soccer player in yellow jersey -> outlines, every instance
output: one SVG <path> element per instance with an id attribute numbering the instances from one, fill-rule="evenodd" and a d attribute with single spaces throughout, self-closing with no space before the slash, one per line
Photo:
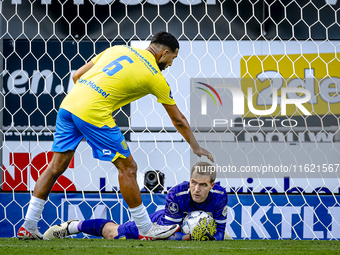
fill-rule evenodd
<path id="1" fill-rule="evenodd" d="M 148 240 L 157 239 L 164 239 L 170 236 L 179 229 L 179 225 L 162 226 L 152 223 L 142 201 L 136 178 L 137 165 L 132 156 L 123 135 L 112 117 L 112 112 L 129 103 L 148 94 L 156 95 L 158 102 L 163 104 L 174 125 L 192 147 L 193 152 L 199 156 L 205 155 L 212 161 L 212 155 L 206 150 L 199 146 L 191 131 L 190 127 L 185 117 L 178 109 L 172 96 L 170 87 L 161 72 L 171 65 L 178 54 L 179 44 L 174 36 L 166 32 L 159 32 L 152 39 L 148 48 L 144 50 L 137 49 L 126 46 L 114 46 L 107 49 L 80 68 L 74 73 L 73 78 L 75 85 L 63 101 L 58 112 L 55 135 L 52 149 L 54 153 L 50 164 L 37 181 L 34 190 L 26 215 L 24 223 L 19 230 L 17 235 L 19 239 L 45 239 L 36 227 L 46 200 L 56 180 L 67 168 L 80 141 L 84 138 L 92 148 L 94 157 L 106 161 L 112 161 L 119 171 L 119 182 L 122 195 L 127 204 L 138 229 L 140 239 Z"/>

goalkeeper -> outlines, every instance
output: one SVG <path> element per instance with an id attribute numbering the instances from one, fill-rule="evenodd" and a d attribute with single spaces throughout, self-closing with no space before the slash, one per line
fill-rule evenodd
<path id="1" fill-rule="evenodd" d="M 161 72 L 171 65 L 178 54 L 179 44 L 174 36 L 166 32 L 159 32 L 152 39 L 148 48 L 144 50 L 137 49 L 123 45 L 110 47 L 95 57 L 89 62 L 77 70 L 72 77 L 76 84 L 64 99 L 58 112 L 55 135 L 52 149 L 54 153 L 51 162 L 36 182 L 33 194 L 30 201 L 23 225 L 19 228 L 17 236 L 21 240 L 32 239 L 40 240 L 44 238 L 37 228 L 38 221 L 41 215 L 46 200 L 54 184 L 60 175 L 67 169 L 77 147 L 84 137 L 92 149 L 94 158 L 111 162 L 117 167 L 120 190 L 139 231 L 142 239 L 162 239 L 171 235 L 179 229 L 179 225 L 165 226 L 159 226 L 152 223 L 142 201 L 136 178 L 137 165 L 132 156 L 123 135 L 112 117 L 113 112 L 123 106 L 146 95 L 151 94 L 157 97 L 157 101 L 163 105 L 174 125 L 190 145 L 194 153 L 199 156 L 203 155 L 213 160 L 212 155 L 206 150 L 199 146 L 184 115 L 178 109 L 172 96 L 170 87 Z"/>
<path id="2" fill-rule="evenodd" d="M 205 162 L 198 162 L 191 170 L 190 182 L 184 182 L 173 187 L 166 196 L 166 200 L 165 209 L 154 212 L 150 216 L 152 222 L 162 225 L 182 224 L 183 220 L 188 213 L 198 210 L 202 210 L 210 214 L 214 219 L 207 227 L 199 222 L 191 235 L 177 232 L 168 238 L 170 240 L 223 240 L 226 226 L 227 216 L 227 204 L 228 198 L 225 189 L 219 185 L 215 183 L 216 174 L 210 164 Z M 119 225 L 115 224 L 113 221 L 104 219 L 92 219 L 83 221 L 71 220 L 61 224 L 53 226 L 46 231 L 44 236 L 50 239 L 55 238 L 60 238 L 81 232 L 97 236 L 102 236 L 107 239 L 139 239 L 138 229 L 134 221 Z"/>

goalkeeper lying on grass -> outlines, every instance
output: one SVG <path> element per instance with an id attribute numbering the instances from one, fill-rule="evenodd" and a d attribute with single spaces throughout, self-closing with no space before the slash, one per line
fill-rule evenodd
<path id="1" fill-rule="evenodd" d="M 226 226 L 227 216 L 227 194 L 224 188 L 215 183 L 216 173 L 209 163 L 203 162 L 199 162 L 192 167 L 191 172 L 190 182 L 184 182 L 173 187 L 166 196 L 166 202 L 165 209 L 154 212 L 150 216 L 151 221 L 160 225 L 164 225 L 181 224 L 186 215 L 193 211 L 201 210 L 206 212 L 212 216 L 214 220 L 207 226 L 202 219 L 194 229 L 191 235 L 178 232 L 167 239 L 172 240 L 223 240 Z M 139 239 L 138 229 L 133 221 L 120 225 L 115 224 L 113 221 L 104 219 L 93 219 L 83 221 L 71 220 L 61 224 L 53 226 L 46 231 L 44 236 L 50 239 L 63 237 L 81 232 L 97 236 L 102 236 L 107 239 Z"/>

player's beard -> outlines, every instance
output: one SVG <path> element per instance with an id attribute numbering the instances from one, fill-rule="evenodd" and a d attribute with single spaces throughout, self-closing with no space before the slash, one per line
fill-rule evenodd
<path id="1" fill-rule="evenodd" d="M 164 70 L 165 70 L 165 68 L 166 64 L 164 63 L 158 63 L 158 66 L 161 71 Z"/>

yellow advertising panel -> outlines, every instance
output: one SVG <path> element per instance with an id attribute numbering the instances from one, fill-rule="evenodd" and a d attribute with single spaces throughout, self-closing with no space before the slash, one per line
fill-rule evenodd
<path id="1" fill-rule="evenodd" d="M 272 89 L 277 87 L 277 105 L 276 109 L 270 116 L 281 116 L 281 96 L 282 88 L 302 88 L 308 90 L 311 94 L 311 99 L 307 102 L 302 104 L 311 114 L 320 116 L 333 114 L 340 115 L 340 53 L 322 53 L 318 54 L 307 54 L 269 55 L 262 55 L 244 56 L 241 60 L 241 68 L 242 90 L 248 99 L 248 88 L 252 87 L 252 103 L 254 108 L 258 110 L 266 110 L 271 108 L 273 99 Z M 303 116 L 305 115 L 295 104 L 288 104 L 286 107 L 286 116 Z M 304 98 L 306 96 L 302 93 L 287 93 L 286 99 Z M 254 117 L 254 115 L 249 109 L 247 101 L 245 102 L 245 113 L 244 117 Z"/>

